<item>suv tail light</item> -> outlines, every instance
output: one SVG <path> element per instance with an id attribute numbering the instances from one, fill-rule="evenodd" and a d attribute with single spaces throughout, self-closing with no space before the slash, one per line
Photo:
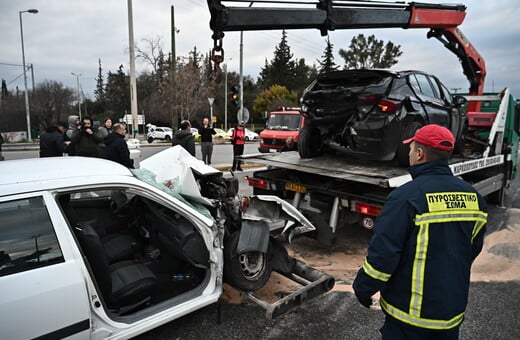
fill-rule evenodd
<path id="1" fill-rule="evenodd" d="M 387 113 L 395 111 L 397 108 L 397 103 L 390 101 L 386 100 L 382 100 L 376 105 L 380 108 L 381 112 L 383 112 Z"/>

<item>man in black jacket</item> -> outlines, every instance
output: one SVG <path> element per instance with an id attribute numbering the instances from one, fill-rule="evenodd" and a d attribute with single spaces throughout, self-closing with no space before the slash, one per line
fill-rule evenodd
<path id="1" fill-rule="evenodd" d="M 381 291 L 380 305 L 386 317 L 381 333 L 383 339 L 458 339 L 459 327 L 463 320 L 468 297 L 471 264 L 482 249 L 487 217 L 485 201 L 471 185 L 454 176 L 448 165 L 448 160 L 456 142 L 450 130 L 438 125 L 430 124 L 419 129 L 413 137 L 402 142 L 410 145 L 410 170 L 413 180 L 401 186 L 390 193 L 381 212 L 376 221 L 375 228 L 365 261 L 353 283 L 353 288 L 360 303 L 370 308 L 372 294 Z"/>
<path id="2" fill-rule="evenodd" d="M 41 133 L 40 138 L 40 157 L 58 157 L 63 156 L 66 146 L 64 135 L 67 128 L 67 124 L 59 122 L 56 126 L 52 126 L 48 127 Z"/>
<path id="3" fill-rule="evenodd" d="M 191 131 L 191 123 L 187 120 L 183 120 L 180 125 L 180 130 L 175 133 L 172 142 L 172 146 L 180 145 L 189 152 L 192 156 L 196 156 L 195 147 L 194 137 Z"/>
<path id="4" fill-rule="evenodd" d="M 112 126 L 112 133 L 108 135 L 104 138 L 104 158 L 108 159 L 121 164 L 129 168 L 134 168 L 133 162 L 130 158 L 130 154 L 126 140 L 125 142 L 126 129 L 124 125 L 119 123 L 117 123 Z"/>
<path id="5" fill-rule="evenodd" d="M 75 155 L 89 157 L 100 157 L 100 149 L 99 144 L 104 140 L 101 136 L 93 127 L 91 118 L 85 116 L 82 120 L 81 129 L 76 131 L 72 134 L 71 141 L 74 147 L 75 151 Z"/>

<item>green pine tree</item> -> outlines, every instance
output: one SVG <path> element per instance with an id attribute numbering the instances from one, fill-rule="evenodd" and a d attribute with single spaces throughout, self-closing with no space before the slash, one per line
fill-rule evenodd
<path id="1" fill-rule="evenodd" d="M 318 60 L 318 62 L 320 65 L 319 69 L 319 73 L 325 73 L 334 71 L 338 70 L 339 65 L 338 67 L 334 61 L 333 48 L 333 44 L 331 43 L 329 38 L 327 36 L 326 47 L 324 53 L 322 57 L 322 61 Z"/>

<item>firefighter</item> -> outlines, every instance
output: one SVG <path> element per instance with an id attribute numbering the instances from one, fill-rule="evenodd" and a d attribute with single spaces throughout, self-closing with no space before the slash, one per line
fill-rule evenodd
<path id="1" fill-rule="evenodd" d="M 380 305 L 386 316 L 384 324 L 380 330 L 383 339 L 458 339 L 459 327 L 463 320 L 468 298 L 471 264 L 482 249 L 487 217 L 485 201 L 472 186 L 452 174 L 447 162 L 455 145 L 453 134 L 447 129 L 438 125 L 431 124 L 418 129 L 412 138 L 405 140 L 402 144 L 410 144 L 409 158 L 411 166 L 409 170 L 413 180 L 396 189 L 389 195 L 381 213 L 376 220 L 375 232 L 371 240 L 366 258 L 353 284 L 354 291 L 360 303 L 369 309 L 372 302 L 372 296 L 380 290 Z"/>

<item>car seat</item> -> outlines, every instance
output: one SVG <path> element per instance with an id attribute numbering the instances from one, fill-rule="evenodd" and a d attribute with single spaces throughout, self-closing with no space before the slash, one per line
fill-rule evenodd
<path id="1" fill-rule="evenodd" d="M 87 259 L 101 293 L 106 303 L 109 308 L 118 310 L 120 312 L 132 310 L 148 302 L 153 294 L 157 284 L 157 279 L 151 270 L 143 264 L 137 263 L 130 261 L 122 261 L 111 264 L 109 264 L 104 247 L 98 234 L 92 226 L 87 225 L 79 227 L 77 227 L 80 244 Z"/>

